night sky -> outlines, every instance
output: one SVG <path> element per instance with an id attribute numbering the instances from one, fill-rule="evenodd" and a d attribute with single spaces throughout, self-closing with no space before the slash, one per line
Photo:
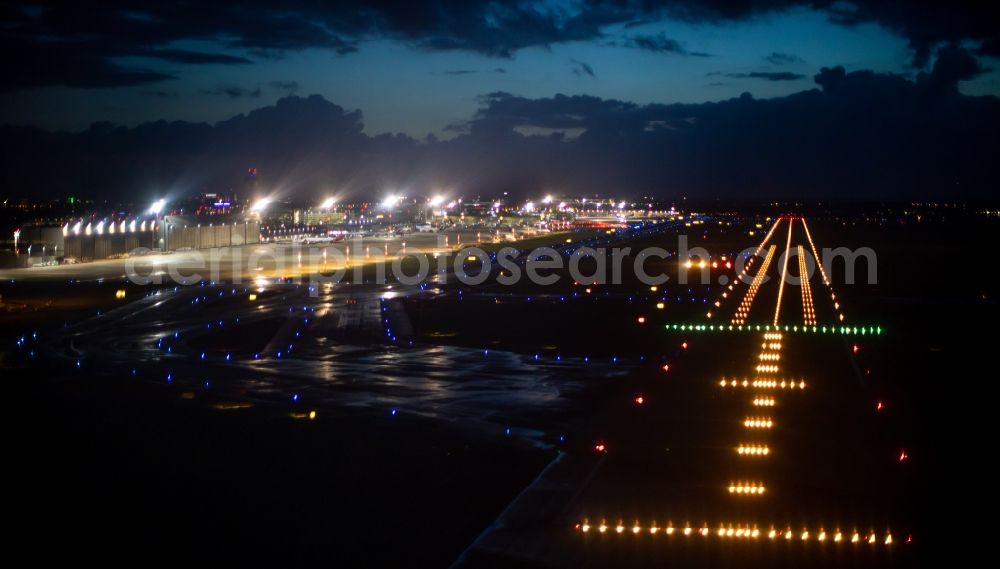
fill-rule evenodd
<path id="1" fill-rule="evenodd" d="M 287 2 L 272 4 L 242 2 L 197 3 L 4 3 L 0 11 L 3 72 L 0 88 L 0 142 L 5 156 L 0 181 L 17 194 L 41 184 L 55 192 L 111 196 L 225 189 L 250 165 L 259 166 L 276 192 L 292 195 L 371 194 L 396 189 L 422 195 L 437 187 L 460 194 L 543 191 L 759 197 L 885 196 L 983 196 L 998 180 L 990 166 L 998 123 L 1000 23 L 982 2 L 571 2 Z"/>

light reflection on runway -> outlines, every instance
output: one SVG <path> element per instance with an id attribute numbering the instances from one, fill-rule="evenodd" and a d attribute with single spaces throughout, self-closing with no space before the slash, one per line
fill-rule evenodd
<path id="1" fill-rule="evenodd" d="M 82 366 L 95 373 L 128 373 L 212 400 L 291 406 L 293 410 L 332 413 L 370 412 L 416 416 L 444 422 L 487 436 L 506 436 L 545 447 L 559 441 L 565 421 L 566 398 L 581 390 L 586 383 L 626 373 L 625 366 L 571 358 L 538 361 L 531 355 L 494 350 L 420 344 L 381 331 L 404 326 L 396 320 L 407 317 L 402 310 L 383 311 L 385 286 L 348 286 L 312 297 L 305 285 L 269 285 L 267 293 L 251 303 L 248 288 L 229 285 L 209 285 L 162 290 L 65 329 L 61 337 L 48 344 L 53 356 L 80 361 Z M 434 294 L 413 289 L 404 291 L 397 286 L 392 291 L 402 294 Z"/>

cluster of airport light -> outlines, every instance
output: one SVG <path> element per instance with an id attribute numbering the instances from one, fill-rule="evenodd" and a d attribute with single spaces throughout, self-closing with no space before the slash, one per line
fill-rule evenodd
<path id="1" fill-rule="evenodd" d="M 776 245 L 771 245 L 759 269 L 755 275 L 744 297 L 736 311 L 730 323 L 734 325 L 744 325 L 755 297 L 766 275 L 767 270 L 774 256 L 776 249 Z"/>
<path id="2" fill-rule="evenodd" d="M 142 220 L 137 226 L 137 220 L 133 219 L 129 221 L 123 220 L 119 222 L 112 221 L 108 222 L 103 220 L 95 223 L 89 222 L 84 226 L 81 220 L 72 225 L 66 223 L 62 228 L 63 236 L 75 235 L 73 236 L 86 235 L 120 234 L 153 231 L 156 229 L 156 220 L 149 220 L 148 225 L 146 220 Z"/>
<path id="3" fill-rule="evenodd" d="M 719 385 L 724 388 L 727 387 L 738 387 L 760 389 L 804 389 L 806 385 L 804 380 L 795 381 L 791 380 L 759 379 L 750 380 L 745 378 L 741 380 L 724 378 L 719 381 Z"/>
<path id="4" fill-rule="evenodd" d="M 893 545 L 895 540 L 890 530 L 880 533 L 875 531 L 861 532 L 857 530 L 845 532 L 840 529 L 829 531 L 821 527 L 813 531 L 808 528 L 794 530 L 788 525 L 782 531 L 772 526 L 763 531 L 757 524 L 737 523 L 723 523 L 714 528 L 709 525 L 693 526 L 689 524 L 674 526 L 671 522 L 662 527 L 654 521 L 649 526 L 636 522 L 628 527 L 621 520 L 613 526 L 602 520 L 599 524 L 592 524 L 588 519 L 574 525 L 574 529 L 585 534 L 591 533 L 625 535 L 675 535 L 725 538 L 753 540 L 758 539 L 766 539 L 774 541 L 807 541 L 839 543 Z M 912 540 L 908 538 L 904 542 L 908 543 Z"/>
<path id="5" fill-rule="evenodd" d="M 780 223 L 781 218 L 778 218 L 772 226 L 761 243 L 757 247 L 740 271 L 740 273 L 733 282 L 728 285 L 721 294 L 719 299 L 714 302 L 714 306 L 721 307 L 722 301 L 729 298 L 729 293 L 733 292 L 736 285 L 741 281 L 745 282 L 749 277 L 749 272 L 759 255 L 770 239 L 774 231 Z M 727 262 L 725 267 L 731 268 L 732 264 Z"/>
<path id="6" fill-rule="evenodd" d="M 831 295 L 831 299 L 834 303 L 834 307 L 837 312 L 837 318 L 842 323 L 845 319 L 844 313 L 840 311 L 840 305 L 832 288 L 832 284 L 828 274 L 827 274 L 818 254 L 818 252 L 805 219 L 803 217 L 802 221 L 811 250 L 816 261 L 823 281 Z"/>
<path id="7" fill-rule="evenodd" d="M 766 456 L 770 454 L 770 450 L 767 445 L 751 444 L 740 444 L 736 449 L 738 454 L 742 456 Z"/>
<path id="8" fill-rule="evenodd" d="M 774 423 L 770 417 L 758 417 L 748 417 L 743 420 L 743 426 L 749 429 L 769 429 L 773 427 Z"/>
<path id="9" fill-rule="evenodd" d="M 754 364 L 757 377 L 739 379 L 722 377 L 719 381 L 720 387 L 762 390 L 804 390 L 806 382 L 802 379 L 777 379 L 771 374 L 778 373 L 784 333 L 795 332 L 853 335 L 881 335 L 882 327 L 818 326 L 804 258 L 805 249 L 798 245 L 799 270 L 802 293 L 804 325 L 779 325 L 781 288 L 778 293 L 778 300 L 772 325 L 743 326 L 763 275 L 771 261 L 776 247 L 772 244 L 731 325 L 707 325 L 667 324 L 666 329 L 686 331 L 764 331 L 761 349 Z M 605 520 L 595 526 L 585 520 L 574 527 L 581 532 L 604 534 L 612 531 L 616 534 L 658 534 L 691 536 L 696 533 L 700 536 L 739 540 L 767 540 L 772 541 L 892 545 L 896 541 L 891 531 L 843 531 L 839 528 L 829 532 L 821 526 L 817 528 L 785 526 L 783 530 L 771 525 L 766 531 L 756 524 L 728 524 L 692 526 L 689 522 L 677 528 L 670 522 L 663 528 L 654 521 L 646 526 L 637 521 L 629 527 L 622 521 L 610 527 Z M 759 497 L 766 493 L 764 481 L 732 481 L 727 488 L 729 495 Z M 735 449 L 740 457 L 765 457 L 771 454 L 770 446 L 760 441 L 738 443 Z M 772 429 L 775 423 L 769 416 L 747 416 L 742 424 L 748 429 Z M 776 405 L 776 397 L 755 392 L 749 402 L 755 407 L 772 407 Z M 845 320 L 832 289 L 831 297 L 839 321 Z M 758 252 L 764 247 L 783 217 L 779 218 L 759 247 Z M 790 248 L 793 218 L 789 218 L 788 246 Z M 829 278 L 820 266 L 825 286 L 830 286 Z M 733 289 L 732 283 L 721 295 L 724 300 Z M 904 461 L 909 457 L 901 450 L 899 460 Z M 781 278 L 783 282 L 787 272 L 787 261 Z M 815 256 L 815 246 L 810 235 L 809 240 Z M 808 236 L 808 228 L 803 218 L 802 222 Z M 903 542 L 910 543 L 913 537 L 909 536 Z M 877 409 L 881 410 L 883 403 L 879 400 Z M 854 354 L 859 351 L 855 343 Z"/>
<path id="10" fill-rule="evenodd" d="M 779 322 L 784 286 L 787 280 L 788 268 L 788 259 L 791 248 L 791 240 L 793 232 L 794 223 L 794 219 L 790 217 L 786 245 L 785 253 L 782 257 L 783 264 L 779 284 L 778 292 L 773 321 L 773 325 L 777 326 Z"/>
<path id="11" fill-rule="evenodd" d="M 805 251 L 802 245 L 798 245 L 798 261 L 800 281 L 800 286 L 802 298 L 803 318 L 804 325 L 808 326 L 817 325 L 816 316 L 814 306 L 808 275 L 808 270 L 805 258 Z"/>
<path id="12" fill-rule="evenodd" d="M 678 323 L 669 323 L 665 325 L 666 330 L 700 332 L 757 332 L 765 330 L 778 330 L 791 333 L 813 333 L 851 335 L 881 335 L 884 330 L 881 326 L 874 325 L 870 326 L 803 326 L 786 324 L 774 327 L 770 324 L 741 325 Z"/>
<path id="13" fill-rule="evenodd" d="M 746 482 L 733 482 L 727 487 L 729 494 L 746 495 L 763 495 L 765 491 L 765 488 L 763 484 L 755 482 L 750 483 Z"/>

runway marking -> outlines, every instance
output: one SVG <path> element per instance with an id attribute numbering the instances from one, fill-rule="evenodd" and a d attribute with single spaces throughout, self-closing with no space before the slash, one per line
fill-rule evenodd
<path id="1" fill-rule="evenodd" d="M 745 323 L 748 314 L 758 290 L 766 276 L 767 270 L 774 256 L 776 249 L 776 245 L 771 245 L 766 256 L 746 293 L 731 322 L 734 325 L 741 325 Z"/>
<path id="2" fill-rule="evenodd" d="M 789 218 L 789 227 L 787 236 L 785 253 L 783 255 L 783 264 L 776 305 L 773 323 L 774 327 L 778 325 L 783 294 L 783 289 L 787 278 L 788 260 L 791 249 L 791 242 L 794 223 L 794 218 Z"/>
<path id="3" fill-rule="evenodd" d="M 831 300 L 834 304 L 834 308 L 837 314 L 837 320 L 842 323 L 845 319 L 845 314 L 840 310 L 840 306 L 835 293 L 832 288 L 832 284 L 828 275 L 826 272 L 812 237 L 805 218 L 802 218 L 803 227 L 805 230 L 807 238 L 815 260 L 820 271 L 822 279 L 830 294 Z"/>
<path id="4" fill-rule="evenodd" d="M 773 234 L 783 218 L 778 217 L 770 229 L 749 259 L 745 265 L 741 268 L 740 273 L 733 282 L 726 287 L 714 304 L 717 307 L 721 307 L 722 302 L 729 297 L 729 293 L 734 291 L 735 286 L 742 282 L 749 276 L 749 271 L 760 254 L 771 238 Z"/>
<path id="5" fill-rule="evenodd" d="M 805 251 L 802 245 L 798 245 L 799 276 L 803 310 L 803 318 L 804 324 L 808 326 L 816 324 L 816 320 L 813 300 L 810 285 L 807 264 L 805 260 Z"/>

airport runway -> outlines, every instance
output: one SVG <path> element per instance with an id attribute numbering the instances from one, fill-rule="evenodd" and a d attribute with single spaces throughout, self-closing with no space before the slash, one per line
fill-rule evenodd
<path id="1" fill-rule="evenodd" d="M 824 271 L 816 270 L 806 286 L 790 285 L 781 279 L 805 269 L 798 258 L 781 255 L 790 250 L 801 254 L 817 250 L 805 218 L 780 217 L 757 248 L 763 255 L 747 267 L 748 281 L 720 287 L 720 296 L 705 314 L 704 321 L 762 328 L 756 331 L 664 335 L 664 341 L 683 345 L 685 356 L 665 374 L 649 374 L 632 395 L 607 403 L 604 417 L 595 417 L 590 453 L 569 454 L 554 462 L 454 564 L 458 567 L 634 567 L 666 564 L 695 567 L 723 565 L 801 567 L 809 564 L 882 566 L 913 563 L 920 536 L 914 521 L 918 480 L 911 470 L 911 458 L 884 421 L 882 400 L 872 399 L 859 361 L 868 350 L 878 350 L 878 337 L 826 335 L 818 327 L 851 323 Z"/>

